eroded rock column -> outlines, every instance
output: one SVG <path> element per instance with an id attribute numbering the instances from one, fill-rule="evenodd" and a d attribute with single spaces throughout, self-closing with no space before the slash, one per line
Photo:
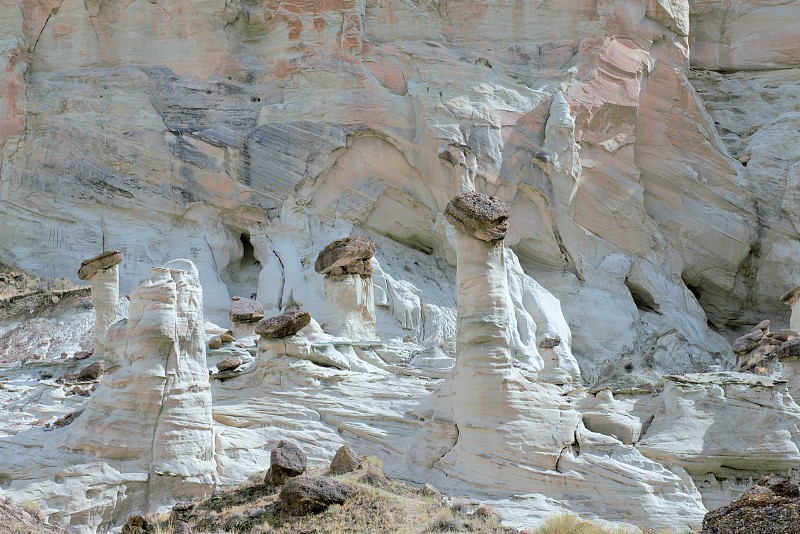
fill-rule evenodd
<path id="1" fill-rule="evenodd" d="M 108 331 L 106 352 L 107 374 L 84 413 L 67 429 L 61 446 L 124 464 L 126 469 L 140 470 L 147 480 L 147 488 L 138 507 L 148 512 L 181 499 L 201 497 L 208 493 L 216 479 L 216 470 L 211 412 L 211 398 L 206 361 L 202 293 L 197 268 L 190 260 L 174 260 L 152 271 L 131 294 L 128 318 L 117 322 Z"/>
<path id="2" fill-rule="evenodd" d="M 320 252 L 315 263 L 315 271 L 324 275 L 324 295 L 326 303 L 333 312 L 332 319 L 326 328 L 331 334 L 358 341 L 373 340 L 377 339 L 373 284 L 372 278 L 373 268 L 370 260 L 374 254 L 375 246 L 372 241 L 358 237 L 349 237 L 331 243 Z"/>
<path id="3" fill-rule="evenodd" d="M 90 280 L 92 296 L 95 310 L 94 353 L 99 354 L 104 353 L 105 347 L 106 334 L 109 327 L 118 320 L 119 306 L 119 273 L 118 266 L 123 260 L 123 256 L 119 250 L 106 251 L 95 257 L 82 262 L 78 272 L 79 280 Z"/>
<path id="4" fill-rule="evenodd" d="M 446 219 L 456 228 L 457 274 L 457 355 L 456 368 L 461 370 L 486 368 L 499 369 L 511 367 L 511 339 L 509 318 L 513 311 L 506 274 L 503 242 L 508 226 L 508 213 L 506 205 L 501 201 L 472 191 L 457 196 L 448 205 L 445 212 Z"/>
<path id="5" fill-rule="evenodd" d="M 581 415 L 564 409 L 555 386 L 533 383 L 512 365 L 512 316 L 514 310 L 509 291 L 503 242 L 508 225 L 508 209 L 502 201 L 474 192 L 466 192 L 455 197 L 447 206 L 445 215 L 456 230 L 457 274 L 457 331 L 456 363 L 453 373 L 441 387 L 438 395 L 449 405 L 457 437 L 456 442 L 434 465 L 452 476 L 468 481 L 499 477 L 512 486 L 523 483 L 513 469 L 498 475 L 498 466 L 516 464 L 523 455 L 525 464 L 536 469 L 555 469 L 560 450 L 572 442 Z"/>

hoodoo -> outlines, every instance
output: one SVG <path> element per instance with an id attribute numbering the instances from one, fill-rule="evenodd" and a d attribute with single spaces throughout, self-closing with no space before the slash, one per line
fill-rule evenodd
<path id="1" fill-rule="evenodd" d="M 83 414 L 66 429 L 62 444 L 68 449 L 106 459 L 132 470 L 147 473 L 147 493 L 141 508 L 148 510 L 182 498 L 201 496 L 210 491 L 216 477 L 211 409 L 211 397 L 205 351 L 202 290 L 196 266 L 190 260 L 173 260 L 154 270 L 132 292 L 128 318 L 118 322 L 109 330 L 105 359 L 108 365 L 106 376 Z"/>
<path id="2" fill-rule="evenodd" d="M 99 354 L 103 352 L 108 328 L 119 319 L 119 270 L 118 266 L 123 260 L 123 256 L 119 250 L 110 250 L 82 262 L 78 272 L 78 277 L 82 280 L 90 280 L 92 295 L 95 311 L 94 352 Z"/>
<path id="3" fill-rule="evenodd" d="M 375 329 L 376 321 L 372 274 L 373 270 L 370 260 L 374 254 L 375 246 L 372 241 L 358 237 L 349 237 L 332 242 L 319 253 L 314 266 L 316 271 L 324 276 L 324 293 L 326 304 L 335 311 L 331 322 L 327 327 L 330 333 L 356 341 L 376 340 L 377 336 Z"/>

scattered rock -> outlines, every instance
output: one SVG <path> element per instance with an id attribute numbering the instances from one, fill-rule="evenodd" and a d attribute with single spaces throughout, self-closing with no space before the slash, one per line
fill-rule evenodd
<path id="1" fill-rule="evenodd" d="M 733 344 L 733 352 L 737 354 L 750 352 L 760 345 L 758 342 L 765 336 L 762 330 L 754 330 L 754 331 L 744 335 L 736 339 Z"/>
<path id="2" fill-rule="evenodd" d="M 266 339 L 274 339 L 286 337 L 293 335 L 309 324 L 311 317 L 309 313 L 301 310 L 294 310 L 285 312 L 277 316 L 260 320 L 256 327 L 255 332 Z"/>
<path id="3" fill-rule="evenodd" d="M 102 375 L 104 371 L 104 367 L 103 362 L 98 361 L 92 363 L 78 372 L 76 375 L 76 380 L 97 380 Z"/>
<path id="4" fill-rule="evenodd" d="M 788 329 L 781 329 L 772 333 L 772 338 L 784 342 L 789 341 L 800 337 L 800 334 L 792 330 Z"/>
<path id="5" fill-rule="evenodd" d="M 239 367 L 242 363 L 240 359 L 235 357 L 229 357 L 219 362 L 218 362 L 216 366 L 219 372 L 223 372 L 230 371 L 234 370 Z"/>
<path id="6" fill-rule="evenodd" d="M 787 341 L 781 345 L 777 352 L 777 355 L 779 359 L 795 358 L 800 357 L 800 338 L 794 338 Z"/>
<path id="7" fill-rule="evenodd" d="M 359 466 L 358 458 L 353 450 L 345 445 L 338 449 L 333 458 L 330 465 L 330 472 L 335 475 L 339 475 L 356 470 Z"/>
<path id="8" fill-rule="evenodd" d="M 0 532 L 20 534 L 45 534 L 52 533 L 67 534 L 68 531 L 56 526 L 46 524 L 44 515 L 41 510 L 35 508 L 36 505 L 30 506 L 13 504 L 5 499 L 0 499 Z"/>
<path id="9" fill-rule="evenodd" d="M 501 200 L 476 192 L 466 192 L 458 195 L 449 202 L 445 210 L 445 215 L 448 221 L 459 231 L 480 240 L 492 243 L 496 243 L 503 240 L 507 232 L 509 215 L 507 205 Z"/>
<path id="10" fill-rule="evenodd" d="M 354 236 L 335 241 L 326 246 L 319 254 L 315 262 L 315 272 L 325 275 L 355 274 L 372 275 L 373 269 L 370 260 L 374 254 L 375 245 L 372 241 L 359 237 Z"/>
<path id="11" fill-rule="evenodd" d="M 83 413 L 83 410 L 79 410 L 81 411 L 71 413 L 61 417 L 54 422 L 52 426 L 56 428 L 61 428 L 69 425 Z"/>
<path id="12" fill-rule="evenodd" d="M 275 486 L 283 485 L 289 479 L 300 475 L 304 473 L 308 464 L 307 458 L 300 448 L 295 444 L 286 440 L 281 440 L 275 448 L 271 451 L 270 460 L 270 467 L 265 479 L 265 483 L 270 483 Z"/>
<path id="13" fill-rule="evenodd" d="M 208 344 L 208 348 L 211 349 L 217 349 L 221 348 L 223 343 L 220 336 L 214 336 L 209 340 Z"/>
<path id="14" fill-rule="evenodd" d="M 255 300 L 247 298 L 233 297 L 230 309 L 230 319 L 234 322 L 243 322 L 250 323 L 259 321 L 264 318 L 264 309 L 262 304 Z"/>
<path id="15" fill-rule="evenodd" d="M 92 353 L 87 351 L 79 351 L 74 354 L 74 359 L 77 360 L 82 360 L 87 358 L 92 355 Z"/>
<path id="16" fill-rule="evenodd" d="M 120 264 L 123 260 L 123 256 L 119 250 L 113 250 L 109 251 L 106 251 L 95 257 L 82 262 L 78 272 L 78 278 L 82 280 L 87 280 L 96 274 L 99 270 L 108 268 L 114 265 Z"/>
<path id="17" fill-rule="evenodd" d="M 291 515 L 303 515 L 322 512 L 333 504 L 342 504 L 355 493 L 355 488 L 351 485 L 327 477 L 311 476 L 301 476 L 290 479 L 282 488 L 279 497 L 282 510 Z"/>
<path id="18" fill-rule="evenodd" d="M 701 534 L 783 534 L 800 532 L 800 488 L 785 477 L 767 476 L 761 479 L 741 497 L 730 504 L 707 513 L 704 519 Z"/>
<path id="19" fill-rule="evenodd" d="M 122 534 L 152 534 L 156 532 L 154 524 L 150 520 L 143 516 L 139 515 L 130 515 L 122 529 Z"/>

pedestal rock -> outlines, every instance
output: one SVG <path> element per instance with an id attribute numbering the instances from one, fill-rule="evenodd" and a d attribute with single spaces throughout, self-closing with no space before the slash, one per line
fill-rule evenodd
<path id="1" fill-rule="evenodd" d="M 62 443 L 63 447 L 109 460 L 132 463 L 148 473 L 146 506 L 149 512 L 171 502 L 209 494 L 216 477 L 210 391 L 203 330 L 202 292 L 196 267 L 190 260 L 174 260 L 151 270 L 150 275 L 132 292 L 128 318 L 117 323 L 109 330 L 106 354 L 106 375 L 85 411 L 65 432 Z"/>

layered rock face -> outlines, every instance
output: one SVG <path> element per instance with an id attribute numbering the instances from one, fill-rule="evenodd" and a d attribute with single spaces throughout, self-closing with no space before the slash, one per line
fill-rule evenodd
<path id="1" fill-rule="evenodd" d="M 797 129 L 797 3 L 701 1 L 597 2 L 308 2 L 176 0 L 120 3 L 95 0 L 0 0 L 0 260 L 52 278 L 73 274 L 78 261 L 112 247 L 121 250 L 120 291 L 127 293 L 144 276 L 128 321 L 111 327 L 104 345 L 107 373 L 86 412 L 60 432 L 71 437 L 53 451 L 34 422 L 87 406 L 27 369 L 15 370 L 16 389 L 1 394 L 0 491 L 42 500 L 51 521 L 80 528 L 119 526 L 126 509 L 147 509 L 185 480 L 189 493 L 206 491 L 215 471 L 224 483 L 237 483 L 267 465 L 278 428 L 324 462 L 347 438 L 363 450 L 392 460 L 393 474 L 487 493 L 518 513 L 518 525 L 559 509 L 622 522 L 698 526 L 703 510 L 735 499 L 754 477 L 796 466 L 797 431 L 798 360 L 793 352 L 774 356 L 769 377 L 704 372 L 735 365 L 730 342 L 767 316 L 779 332 L 791 313 L 778 299 L 800 281 Z M 198 277 L 204 287 L 203 313 L 227 331 L 232 295 L 253 296 L 268 318 L 302 308 L 315 319 L 285 338 L 259 339 L 259 349 L 229 346 L 227 355 L 240 354 L 238 372 L 214 380 L 213 424 L 209 418 L 206 366 L 190 315 L 199 321 Z M 315 271 L 314 258 L 332 241 L 356 234 L 377 243 L 372 259 L 361 258 L 340 286 Z M 368 331 L 358 332 L 341 324 L 342 305 L 367 316 Z M 467 217 L 476 191 L 493 197 L 478 225 Z M 175 265 L 148 275 L 150 268 L 176 256 L 190 258 L 198 268 Z M 119 398 L 164 410 L 138 417 Z M 751 429 L 734 438 L 725 428 L 752 419 Z M 136 437 L 146 430 L 166 445 L 159 450 Z M 112 406 L 130 426 L 103 423 Z M 144 346 L 159 363 L 122 348 Z M 177 426 L 191 434 L 190 444 L 177 438 Z"/>
<path id="2" fill-rule="evenodd" d="M 425 269 L 455 258 L 440 214 L 454 193 L 475 188 L 508 202 L 513 216 L 507 240 L 523 268 L 562 302 L 584 379 L 593 383 L 655 381 L 662 372 L 698 371 L 729 356 L 727 345 L 706 323 L 726 330 L 768 315 L 784 322 L 789 313 L 774 306 L 775 297 L 796 283 L 790 157 L 770 160 L 791 120 L 790 72 L 691 75 L 690 60 L 709 69 L 751 69 L 761 59 L 766 67 L 794 67 L 792 4 L 767 5 L 654 1 L 645 5 L 473 2 L 450 8 L 427 3 L 353 2 L 332 6 L 301 2 L 292 8 L 270 1 L 220 4 L 174 0 L 145 5 L 68 1 L 58 3 L 6 2 L 2 24 L 5 46 L 0 137 L 4 206 L 0 259 L 46 274 L 63 274 L 99 248 L 118 247 L 126 254 L 122 292 L 161 259 L 149 251 L 162 250 L 194 260 L 206 286 L 208 317 L 224 323 L 231 295 L 256 295 L 269 314 L 302 305 L 324 320 L 333 313 L 319 297 L 307 257 L 355 228 L 430 254 Z M 768 99 L 747 107 L 745 121 L 719 93 L 748 88 L 752 77 Z M 734 150 L 729 133 L 765 124 L 747 139 L 750 148 Z M 379 258 L 384 271 L 398 281 L 409 259 Z M 776 39 L 748 42 L 768 22 Z M 395 319 L 415 310 L 405 306 L 387 310 Z M 442 315 L 435 311 L 427 327 L 440 329 Z M 712 119 L 692 82 L 707 96 Z M 748 168 L 729 155 L 750 156 Z M 441 331 L 454 332 L 452 313 Z M 620 355 L 632 369 L 620 372 Z M 727 128 L 720 137 L 713 121 Z M 388 322 L 382 333 L 399 330 Z"/>

